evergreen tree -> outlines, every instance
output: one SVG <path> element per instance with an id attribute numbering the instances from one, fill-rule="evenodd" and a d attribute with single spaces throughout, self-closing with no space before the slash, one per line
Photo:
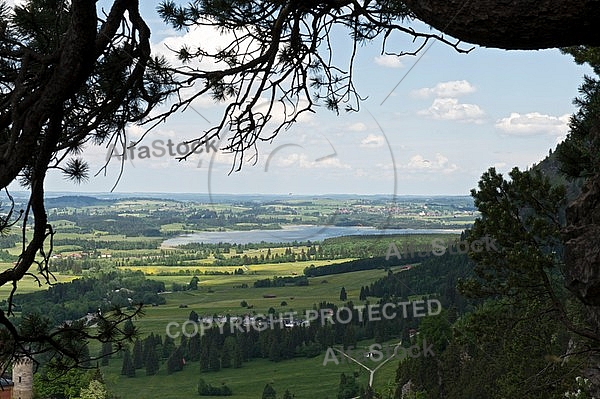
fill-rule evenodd
<path id="1" fill-rule="evenodd" d="M 198 287 L 199 279 L 197 276 L 193 276 L 188 286 L 188 289 L 191 290 L 198 290 Z"/>
<path id="2" fill-rule="evenodd" d="M 209 352 L 208 363 L 208 369 L 211 371 L 219 371 L 221 367 L 221 364 L 219 355 L 219 351 L 216 345 L 214 345 L 210 348 Z"/>
<path id="3" fill-rule="evenodd" d="M 337 399 L 349 399 L 357 396 L 359 391 L 359 387 L 356 380 L 354 376 L 350 375 L 346 376 L 343 372 L 340 377 L 340 383 L 338 388 L 338 392 Z"/>
<path id="4" fill-rule="evenodd" d="M 181 336 L 180 344 L 178 348 L 180 351 L 183 358 L 187 357 L 188 355 L 189 339 L 184 335 Z"/>
<path id="5" fill-rule="evenodd" d="M 345 288 L 346 287 L 342 287 L 340 293 L 340 297 L 339 297 L 341 301 L 346 301 L 347 299 L 347 294 Z"/>
<path id="6" fill-rule="evenodd" d="M 171 353 L 175 350 L 176 346 L 174 340 L 174 339 L 169 336 L 166 336 L 164 340 L 164 341 L 161 352 L 162 358 L 165 359 L 169 357 Z"/>
<path id="7" fill-rule="evenodd" d="M 200 359 L 201 345 L 200 335 L 199 334 L 195 334 L 189 339 L 188 344 L 187 355 L 186 359 L 190 361 L 197 361 Z"/>
<path id="8" fill-rule="evenodd" d="M 277 399 L 276 397 L 276 393 L 275 389 L 270 385 L 272 384 L 266 384 L 262 394 L 262 399 Z"/>
<path id="9" fill-rule="evenodd" d="M 199 317 L 198 313 L 193 310 L 192 310 L 189 315 L 188 319 L 196 323 L 200 322 L 199 321 Z"/>
<path id="10" fill-rule="evenodd" d="M 137 339 L 136 340 L 133 349 L 133 362 L 135 369 L 140 369 L 144 367 L 144 357 L 141 340 Z"/>
<path id="11" fill-rule="evenodd" d="M 175 372 L 183 370 L 184 362 L 181 345 L 171 354 L 167 361 L 167 374 L 171 374 Z"/>
<path id="12" fill-rule="evenodd" d="M 240 343 L 239 345 L 239 340 L 236 340 L 235 351 L 233 359 L 233 368 L 241 368 L 243 363 L 244 357 L 243 349 L 242 349 Z"/>
<path id="13" fill-rule="evenodd" d="M 129 349 L 126 349 L 123 356 L 123 362 L 121 371 L 121 375 L 124 375 L 128 377 L 135 377 L 135 370 Z"/>
<path id="14" fill-rule="evenodd" d="M 209 371 L 210 349 L 210 342 L 208 336 L 204 335 L 201 339 L 200 362 L 200 368 L 201 372 L 204 372 Z"/>
<path id="15" fill-rule="evenodd" d="M 344 330 L 343 345 L 344 349 L 347 349 L 351 347 L 356 347 L 357 343 L 357 339 L 355 331 L 355 327 L 351 324 L 346 326 Z"/>
<path id="16" fill-rule="evenodd" d="M 230 336 L 225 339 L 221 354 L 221 368 L 232 368 L 232 362 L 234 355 L 235 357 L 236 350 L 236 346 L 235 337 Z"/>
<path id="17" fill-rule="evenodd" d="M 146 375 L 154 375 L 159 372 L 158 371 L 160 367 L 160 363 L 158 360 L 158 355 L 155 350 L 150 350 L 146 355 Z"/>
<path id="18" fill-rule="evenodd" d="M 85 368 L 89 368 L 91 364 L 90 359 L 89 347 L 87 343 L 84 343 L 81 347 L 80 353 L 79 356 L 81 363 L 81 365 Z"/>
<path id="19" fill-rule="evenodd" d="M 108 366 L 109 364 L 109 360 L 111 356 L 112 350 L 112 344 L 109 342 L 103 342 L 101 346 L 100 354 L 101 360 L 101 365 L 104 366 Z"/>
<path id="20" fill-rule="evenodd" d="M 361 287 L 359 296 L 359 300 L 363 301 L 367 299 L 364 285 L 363 287 Z"/>

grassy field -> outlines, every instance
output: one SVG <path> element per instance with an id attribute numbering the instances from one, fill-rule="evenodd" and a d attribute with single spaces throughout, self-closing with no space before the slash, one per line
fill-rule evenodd
<path id="1" fill-rule="evenodd" d="M 48 288 L 48 284 L 46 284 L 43 280 L 41 286 L 38 282 L 34 277 L 30 276 L 25 276 L 18 284 L 18 293 L 23 294 L 46 289 Z M 54 283 L 68 282 L 72 280 L 78 276 L 69 275 L 55 274 L 56 280 L 51 282 Z M 7 298 L 10 293 L 12 289 L 12 285 L 5 285 L 0 288 L 0 298 Z M 13 267 L 12 263 L 0 262 L 0 272 Z"/>
<path id="2" fill-rule="evenodd" d="M 323 301 L 342 304 L 339 298 L 341 287 L 345 288 L 349 299 L 358 302 L 361 287 L 388 274 L 383 270 L 371 270 L 328 276 L 309 278 L 309 286 L 299 287 L 253 288 L 252 283 L 257 280 L 257 276 L 240 275 L 200 276 L 199 290 L 177 292 L 166 294 L 167 305 L 146 308 L 146 316 L 136 323 L 144 334 L 152 332 L 165 335 L 168 322 L 184 323 L 193 309 L 200 315 L 227 314 L 242 314 L 250 311 L 240 306 L 242 300 L 253 306 L 252 312 L 266 314 L 271 306 L 278 313 L 298 311 L 300 315 L 307 309 L 312 309 L 313 305 Z M 149 278 L 165 282 L 167 288 L 173 282 L 189 284 L 190 276 L 148 276 Z M 250 288 L 236 288 L 244 282 L 248 284 Z M 275 298 L 264 298 L 263 295 L 275 295 Z M 268 274 L 262 274 L 258 278 L 268 278 Z M 272 276 L 282 274 L 273 272 Z M 287 304 L 282 306 L 283 301 Z M 263 267 L 267 265 L 254 266 Z"/>
<path id="3" fill-rule="evenodd" d="M 271 383 L 280 398 L 287 388 L 294 394 L 296 399 L 336 398 L 341 373 L 351 374 L 357 371 L 360 384 L 365 386 L 368 381 L 368 374 L 366 370 L 356 365 L 344 363 L 323 365 L 324 356 L 322 355 L 311 359 L 297 358 L 276 363 L 265 359 L 256 359 L 243 364 L 242 369 L 223 369 L 218 372 L 200 373 L 199 362 L 189 362 L 181 372 L 168 375 L 164 365 L 156 376 L 145 376 L 143 369 L 137 370 L 136 378 L 130 378 L 120 375 L 121 359 L 111 359 L 109 366 L 102 368 L 111 392 L 123 399 L 176 399 L 198 397 L 197 386 L 200 377 L 213 386 L 220 386 L 223 382 L 233 390 L 233 398 L 248 399 L 259 399 L 266 384 Z"/>
<path id="4" fill-rule="evenodd" d="M 245 300 L 254 306 L 253 311 L 266 314 L 268 307 L 274 307 L 276 312 L 297 311 L 301 314 L 318 302 L 325 301 L 341 304 L 339 293 L 343 285 L 347 291 L 349 300 L 358 301 L 360 287 L 386 275 L 385 270 L 373 270 L 311 278 L 307 287 L 257 288 L 233 288 L 244 281 L 250 284 L 257 279 L 291 272 L 300 272 L 304 265 L 286 264 L 251 266 L 259 275 L 200 276 L 200 289 L 196 291 L 186 291 L 166 294 L 167 304 L 156 307 L 147 307 L 145 316 L 135 322 L 144 335 L 151 332 L 165 336 L 167 323 L 174 322 L 182 323 L 188 319 L 189 313 L 193 310 L 202 315 L 242 313 L 247 310 L 240 306 L 240 301 Z M 216 373 L 200 373 L 198 361 L 189 363 L 182 372 L 167 375 L 165 363 L 157 376 L 146 377 L 143 369 L 138 370 L 138 377 L 128 378 L 120 375 L 121 359 L 112 359 L 110 365 L 103 370 L 107 376 L 112 392 L 124 399 L 140 399 L 149 398 L 178 399 L 184 397 L 197 396 L 196 385 L 200 377 L 212 385 L 226 384 L 233 390 L 235 398 L 260 398 L 265 384 L 272 383 L 280 397 L 287 388 L 299 398 L 336 398 L 340 373 L 358 373 L 360 384 L 367 385 L 369 372 L 355 364 L 341 363 L 337 365 L 330 362 L 323 367 L 324 353 L 312 359 L 297 358 L 276 363 L 263 359 L 256 359 L 244 364 L 241 369 L 226 369 Z M 374 386 L 378 389 L 384 390 L 394 379 L 398 361 L 392 359 L 375 373 Z M 168 282 L 189 283 L 190 276 L 148 276 L 153 279 Z M 363 341 L 358 345 L 365 348 L 373 342 Z M 278 297 L 274 298 L 262 298 L 267 293 Z M 283 300 L 288 306 L 280 306 Z M 369 364 L 373 369 L 377 364 Z"/>

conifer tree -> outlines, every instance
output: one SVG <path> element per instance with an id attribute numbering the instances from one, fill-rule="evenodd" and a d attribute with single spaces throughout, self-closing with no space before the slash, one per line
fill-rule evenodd
<path id="1" fill-rule="evenodd" d="M 340 293 L 340 300 L 342 301 L 346 301 L 347 299 L 347 294 L 345 288 L 346 287 L 342 287 Z"/>
<path id="2" fill-rule="evenodd" d="M 271 384 L 266 384 L 262 394 L 262 399 L 277 399 L 276 396 L 276 392 L 274 388 L 273 388 Z"/>
<path id="3" fill-rule="evenodd" d="M 111 356 L 112 350 L 112 344 L 109 342 L 103 342 L 101 346 L 100 354 L 101 360 L 101 365 L 104 366 L 108 366 L 109 364 L 109 360 Z"/>
<path id="4" fill-rule="evenodd" d="M 137 339 L 134 344 L 133 351 L 133 362 L 135 369 L 139 369 L 143 368 L 144 364 L 144 357 L 141 340 Z"/>
<path id="5" fill-rule="evenodd" d="M 176 346 L 173 338 L 169 336 L 165 336 L 164 342 L 162 346 L 161 354 L 163 359 L 167 359 L 174 350 L 175 350 Z"/>
<path id="6" fill-rule="evenodd" d="M 219 355 L 219 351 L 217 347 L 216 346 L 212 346 L 209 351 L 208 362 L 208 369 L 211 371 L 219 371 L 221 367 L 221 363 Z"/>
<path id="7" fill-rule="evenodd" d="M 128 377 L 135 377 L 135 370 L 129 349 L 126 349 L 123 356 L 123 362 L 121 371 L 121 375 L 124 375 Z"/>
<path id="8" fill-rule="evenodd" d="M 234 336 L 228 336 L 225 340 L 221 353 L 221 368 L 231 368 L 233 363 L 233 359 L 235 355 L 236 351 L 236 344 Z"/>
<path id="9" fill-rule="evenodd" d="M 155 351 L 153 350 L 148 352 L 145 363 L 146 367 L 146 375 L 154 375 L 158 373 L 159 369 L 159 360 L 157 355 Z"/>
<path id="10" fill-rule="evenodd" d="M 201 345 L 200 335 L 199 334 L 195 334 L 189 339 L 188 344 L 187 355 L 186 359 L 190 361 L 197 361 L 200 359 Z"/>
<path id="11" fill-rule="evenodd" d="M 184 362 L 182 351 L 182 347 L 180 345 L 170 356 L 167 361 L 167 374 L 171 374 L 175 372 L 183 370 Z"/>

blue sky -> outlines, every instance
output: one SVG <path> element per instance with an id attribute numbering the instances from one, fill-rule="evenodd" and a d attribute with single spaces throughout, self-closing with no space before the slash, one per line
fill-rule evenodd
<path id="1" fill-rule="evenodd" d="M 432 46 L 391 94 L 391 90 L 417 61 L 417 57 L 381 57 L 381 41 L 360 48 L 354 72 L 356 86 L 363 97 L 368 97 L 359 113 L 337 115 L 321 107 L 270 143 L 261 144 L 257 165 L 248 164 L 239 172 L 228 174 L 232 159 L 210 147 L 183 164 L 168 155 L 167 140 L 173 143 L 172 151 L 176 151 L 176 145 L 198 136 L 213 123 L 218 120 L 222 107 L 206 99 L 195 102 L 194 107 L 160 125 L 139 144 L 164 148 L 165 156 L 126 160 L 124 173 L 115 190 L 119 192 L 159 192 L 315 194 L 341 193 L 362 194 L 447 194 L 466 195 L 476 186 L 481 174 L 492 165 L 504 173 L 515 166 L 525 168 L 543 158 L 567 133 L 568 116 L 576 110 L 572 104 L 583 75 L 591 72 L 589 68 L 575 65 L 570 57 L 563 55 L 557 50 L 531 51 L 505 51 L 477 47 L 470 54 L 461 54 L 439 42 Z M 173 31 L 160 22 L 147 2 L 144 11 L 153 31 L 153 44 L 155 51 L 168 54 L 165 43 L 215 44 L 227 40 L 212 32 L 198 31 L 187 34 Z M 107 192 L 117 180 L 119 162 L 114 158 L 106 176 L 100 175 L 78 186 L 64 180 L 56 172 L 48 176 L 46 189 L 50 191 Z M 345 67 L 350 43 L 344 31 L 335 33 L 338 64 Z M 85 152 L 94 173 L 102 166 L 107 152 L 106 148 L 89 148 Z M 129 132 L 132 141 L 140 137 L 142 129 L 133 126 Z M 399 51 L 406 41 L 399 38 L 390 42 Z"/>

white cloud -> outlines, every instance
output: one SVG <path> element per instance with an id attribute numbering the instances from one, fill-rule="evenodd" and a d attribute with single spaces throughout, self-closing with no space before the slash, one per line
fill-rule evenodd
<path id="1" fill-rule="evenodd" d="M 380 55 L 376 57 L 375 56 L 374 60 L 377 65 L 389 68 L 399 68 L 403 67 L 403 64 L 398 56 L 390 55 Z"/>
<path id="2" fill-rule="evenodd" d="M 380 135 L 373 134 L 369 134 L 368 136 L 361 140 L 361 141 L 360 147 L 375 148 L 384 146 L 385 140 L 384 136 Z"/>
<path id="3" fill-rule="evenodd" d="M 24 0 L 5 0 L 6 5 L 10 6 L 11 8 L 15 6 L 16 5 L 21 6 L 19 5 L 23 5 L 27 2 Z"/>
<path id="4" fill-rule="evenodd" d="M 433 96 L 440 98 L 454 98 L 475 92 L 476 88 L 472 84 L 465 80 L 461 80 L 459 81 L 455 81 L 441 82 L 430 88 L 424 88 L 413 91 L 414 95 L 425 98 Z"/>
<path id="5" fill-rule="evenodd" d="M 222 49 L 235 40 L 235 36 L 229 32 L 225 33 L 219 32 L 215 27 L 193 25 L 188 31 L 183 34 L 178 34 L 164 38 L 160 43 L 152 45 L 152 53 L 158 55 L 163 55 L 172 64 L 176 66 L 182 65 L 182 63 L 177 57 L 177 53 L 184 45 L 192 54 L 200 48 L 208 53 L 213 54 Z M 187 67 L 198 68 L 204 70 L 214 70 L 228 66 L 225 62 L 216 63 L 211 57 L 205 57 L 204 59 L 196 58 L 185 64 Z M 249 43 L 242 43 L 240 47 L 245 48 Z M 250 45 L 250 49 L 257 47 Z"/>
<path id="6" fill-rule="evenodd" d="M 367 126 L 363 123 L 362 122 L 358 122 L 348 126 L 348 130 L 350 131 L 359 132 L 367 130 Z"/>
<path id="7" fill-rule="evenodd" d="M 400 168 L 421 172 L 425 171 L 448 174 L 458 170 L 458 166 L 453 163 L 449 163 L 449 159 L 440 153 L 436 154 L 434 160 L 426 159 L 422 155 L 418 154 L 410 158 L 409 163 Z"/>
<path id="8" fill-rule="evenodd" d="M 567 114 L 558 117 L 543 114 L 536 112 L 524 114 L 513 113 L 508 117 L 498 120 L 495 125 L 498 129 L 509 135 L 517 135 L 526 136 L 546 134 L 559 136 L 564 138 L 569 129 L 568 124 L 571 115 Z"/>
<path id="9" fill-rule="evenodd" d="M 343 163 L 337 156 L 333 156 L 314 159 L 309 159 L 306 154 L 293 153 L 285 157 L 279 157 L 276 162 L 278 168 L 290 167 L 304 169 L 319 169 L 323 168 L 342 169 L 351 169 L 351 166 Z"/>
<path id="10" fill-rule="evenodd" d="M 484 112 L 477 104 L 471 104 L 459 103 L 457 98 L 436 98 L 432 104 L 428 109 L 419 111 L 418 114 L 435 119 L 444 120 L 452 120 L 456 121 L 480 123 L 484 116 Z"/>

